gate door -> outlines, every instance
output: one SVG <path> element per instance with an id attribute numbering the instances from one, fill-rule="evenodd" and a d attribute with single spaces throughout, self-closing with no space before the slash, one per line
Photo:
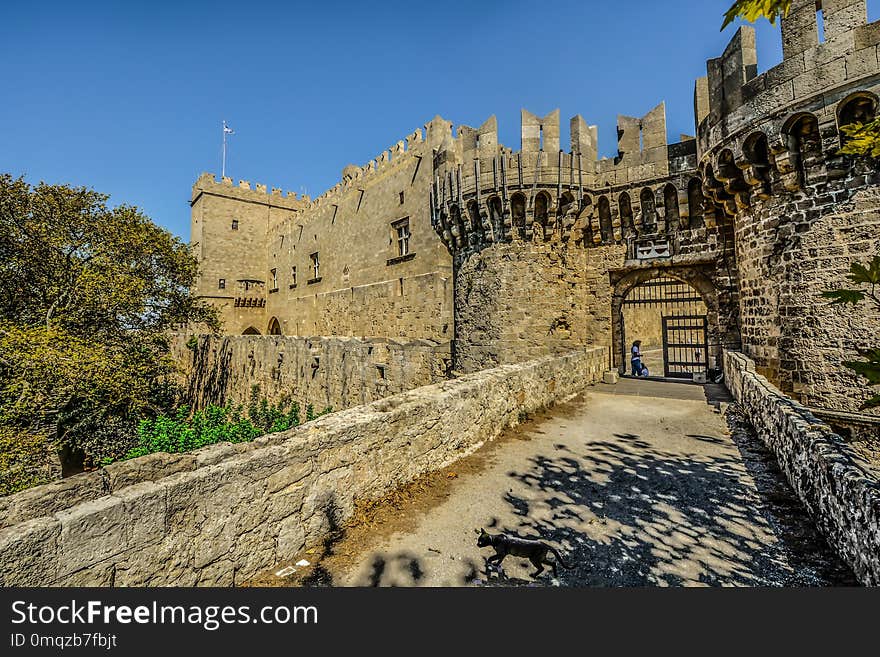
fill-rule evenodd
<path id="1" fill-rule="evenodd" d="M 684 315 L 682 316 L 663 316 L 662 323 L 663 352 L 665 367 L 665 377 L 672 378 L 692 379 L 695 373 L 708 371 L 707 319 L 706 315 Z"/>

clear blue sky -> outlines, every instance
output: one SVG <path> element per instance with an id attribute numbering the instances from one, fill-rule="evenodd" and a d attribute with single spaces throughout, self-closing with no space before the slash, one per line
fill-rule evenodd
<path id="1" fill-rule="evenodd" d="M 499 118 L 499 138 L 508 147 L 519 148 L 519 109 L 524 108 L 541 115 L 559 106 L 562 113 L 563 145 L 567 143 L 567 119 L 577 113 L 600 126 L 600 151 L 605 155 L 614 154 L 616 114 L 641 116 L 663 99 L 667 102 L 670 138 L 693 132 L 692 93 L 694 78 L 705 74 L 705 59 L 719 55 L 735 29 L 719 32 L 722 15 L 732 0 L 595 0 L 530 2 L 486 0 L 434 2 L 250 2 L 198 1 L 48 2 L 4 4 L 0 26 L 0 170 L 36 181 L 85 185 L 111 195 L 111 202 L 138 205 L 158 223 L 189 239 L 189 189 L 200 171 L 220 172 L 220 122 L 225 118 L 233 128 L 227 172 L 231 176 L 316 196 L 338 181 L 343 165 L 364 163 L 438 114 L 457 124 L 477 126 L 493 113 Z M 778 31 L 764 21 L 758 26 L 760 69 L 766 70 L 781 59 Z"/>

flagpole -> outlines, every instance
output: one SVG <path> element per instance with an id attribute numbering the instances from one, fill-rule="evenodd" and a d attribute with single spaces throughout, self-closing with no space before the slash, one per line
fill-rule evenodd
<path id="1" fill-rule="evenodd" d="M 223 120 L 223 125 L 222 156 L 221 179 L 225 177 L 226 152 L 227 144 L 226 146 L 227 127 L 226 122 L 227 121 Z"/>

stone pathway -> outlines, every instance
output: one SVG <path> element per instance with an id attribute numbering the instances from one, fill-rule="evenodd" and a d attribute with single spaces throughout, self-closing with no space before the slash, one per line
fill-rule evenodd
<path id="1" fill-rule="evenodd" d="M 559 409 L 524 432 L 524 440 L 512 440 L 492 452 L 481 471 L 462 475 L 451 484 L 448 496 L 415 520 L 412 530 L 381 538 L 343 572 L 329 572 L 333 585 L 457 586 L 462 585 L 664 586 L 671 585 L 820 585 L 856 583 L 851 573 L 830 550 L 779 473 L 774 460 L 731 405 L 728 409 L 724 388 L 625 379 L 615 386 L 596 385 L 581 399 Z M 476 528 L 546 539 L 556 545 L 575 568 L 560 572 L 558 582 L 546 574 L 532 581 L 528 562 L 510 556 L 504 563 L 505 574 L 487 572 L 485 560 L 493 551 L 476 547 Z"/>

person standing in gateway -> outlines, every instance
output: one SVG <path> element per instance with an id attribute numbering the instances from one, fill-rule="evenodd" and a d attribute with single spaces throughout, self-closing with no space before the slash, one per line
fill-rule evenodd
<path id="1" fill-rule="evenodd" d="M 642 376 L 643 368 L 640 349 L 641 343 L 640 339 L 633 342 L 631 350 L 631 360 L 632 376 Z"/>

